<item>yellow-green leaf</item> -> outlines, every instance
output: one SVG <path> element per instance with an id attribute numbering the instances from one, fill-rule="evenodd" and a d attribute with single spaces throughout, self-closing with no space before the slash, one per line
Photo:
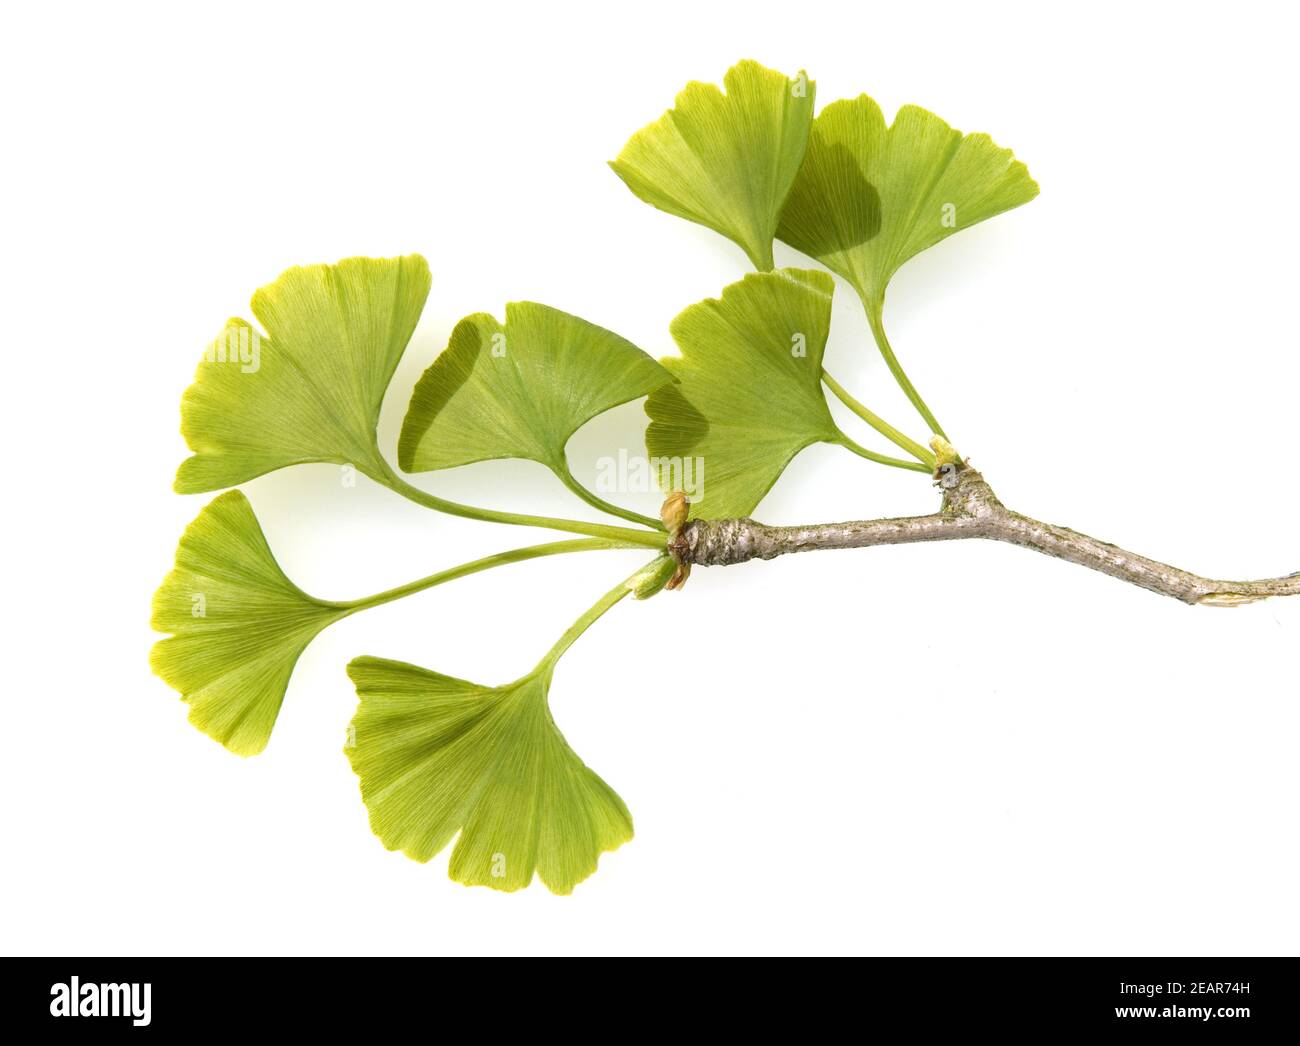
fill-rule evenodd
<path id="1" fill-rule="evenodd" d="M 632 820 L 622 800 L 574 754 L 553 722 L 547 699 L 551 669 L 545 666 L 506 686 L 486 687 L 399 662 L 361 656 L 347 667 L 361 698 L 345 750 L 359 778 L 372 829 L 385 845 L 423 863 L 445 848 L 460 833 L 450 861 L 450 876 L 463 883 L 510 891 L 528 886 L 535 872 L 554 893 L 566 894 L 595 870 L 600 853 L 614 849 L 632 837 Z"/>
<path id="2" fill-rule="evenodd" d="M 772 247 L 780 212 L 803 158 L 813 111 L 815 85 L 802 71 L 794 80 L 747 59 L 730 68 L 723 79 L 725 94 L 715 85 L 692 81 L 676 96 L 675 107 L 631 137 L 611 167 L 639 198 L 661 210 L 707 226 L 736 242 L 761 271 L 773 268 Z"/>
<path id="3" fill-rule="evenodd" d="M 564 447 L 575 431 L 598 414 L 642 396 L 672 379 L 652 357 L 618 335 L 579 318 L 541 304 L 515 301 L 507 305 L 504 325 L 487 313 L 465 317 L 454 329 L 447 347 L 423 374 L 413 393 L 399 439 L 398 462 L 405 471 L 435 470 L 496 458 L 526 458 L 547 465 L 563 476 L 567 470 Z"/>
<path id="4" fill-rule="evenodd" d="M 914 106 L 903 106 L 888 129 L 877 103 L 865 95 L 826 106 L 813 123 L 803 164 L 781 215 L 778 237 L 850 281 L 865 299 L 882 302 L 886 286 L 899 267 L 916 254 L 952 234 L 1032 199 L 1039 191 L 1024 165 L 984 134 L 963 135 L 932 113 Z"/>
<path id="5" fill-rule="evenodd" d="M 152 669 L 189 702 L 192 723 L 236 754 L 253 755 L 265 749 L 297 659 L 316 633 L 351 611 L 349 606 L 315 599 L 295 586 L 278 567 L 247 498 L 239 491 L 230 491 L 214 499 L 187 528 L 177 548 L 175 566 L 153 598 L 152 627 L 172 635 L 155 643 L 151 656 Z"/>
<path id="6" fill-rule="evenodd" d="M 194 455 L 182 463 L 174 483 L 177 492 L 190 493 L 225 488 L 288 465 L 309 462 L 351 463 L 364 470 L 382 470 L 374 432 L 385 391 L 419 318 L 431 283 L 427 262 L 418 255 L 389 259 L 351 258 L 335 264 L 292 268 L 252 297 L 252 311 L 265 333 L 235 319 L 209 348 L 182 403 L 182 432 Z"/>
<path id="7" fill-rule="evenodd" d="M 692 472 L 700 489 L 692 493 L 692 516 L 714 518 L 749 515 L 797 452 L 816 441 L 840 442 L 842 437 L 829 412 L 820 384 L 822 359 L 829 331 L 833 280 L 823 272 L 785 269 L 773 273 L 751 274 L 724 289 L 721 297 L 690 306 L 675 318 L 670 328 L 682 356 L 662 361 L 680 384 L 666 386 L 650 395 L 645 408 L 651 420 L 645 439 L 652 460 L 696 458 Z"/>

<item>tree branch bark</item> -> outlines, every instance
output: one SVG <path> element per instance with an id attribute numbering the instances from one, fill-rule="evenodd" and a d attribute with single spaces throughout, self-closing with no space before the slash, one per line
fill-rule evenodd
<path id="1" fill-rule="evenodd" d="M 1083 566 L 1156 593 L 1194 605 L 1235 606 L 1274 596 L 1300 595 L 1300 573 L 1254 581 L 1214 580 L 1144 557 L 1064 527 L 1045 523 L 1005 508 L 978 470 L 959 464 L 944 470 L 937 484 L 944 490 L 941 510 L 930 515 L 804 526 L 770 527 L 750 519 L 694 520 L 685 525 L 669 549 L 681 564 L 703 566 L 727 565 L 803 551 L 978 538 L 1005 542 Z"/>

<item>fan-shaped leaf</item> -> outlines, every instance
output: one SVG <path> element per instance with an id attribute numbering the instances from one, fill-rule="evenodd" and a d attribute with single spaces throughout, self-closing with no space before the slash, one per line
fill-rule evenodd
<path id="1" fill-rule="evenodd" d="M 912 256 L 952 234 L 1032 199 L 1039 191 L 1024 165 L 982 133 L 963 136 L 934 114 L 912 105 L 901 108 L 888 130 L 878 104 L 864 95 L 828 105 L 814 121 L 804 161 L 782 212 L 777 236 L 851 282 L 864 298 L 881 301 L 891 276 Z"/>
<path id="2" fill-rule="evenodd" d="M 348 669 L 361 698 L 346 751 L 358 776 L 374 832 L 390 850 L 399 850 L 418 861 L 427 861 L 461 832 L 450 862 L 450 876 L 462 883 L 512 891 L 529 885 L 535 871 L 553 892 L 566 894 L 595 870 L 600 853 L 617 848 L 632 837 L 632 819 L 620 798 L 573 753 L 552 720 L 548 704 L 549 670 L 540 669 L 504 687 L 485 687 L 394 661 L 363 657 L 351 662 Z"/>
<path id="3" fill-rule="evenodd" d="M 336 264 L 291 268 L 252 297 L 252 311 L 265 330 L 265 338 L 243 320 L 233 320 L 208 350 L 182 403 L 182 432 L 194 455 L 182 463 L 174 483 L 178 492 L 191 493 L 228 487 L 290 464 L 323 461 L 356 464 L 360 469 L 381 468 L 374 432 L 385 391 L 420 316 L 431 283 L 426 261 L 418 255 L 392 259 L 351 258 Z"/>
<path id="4" fill-rule="evenodd" d="M 786 269 L 772 273 L 752 274 L 726 288 L 719 299 L 709 299 L 687 308 L 672 321 L 671 332 L 681 351 L 681 359 L 665 358 L 664 365 L 681 383 L 655 391 L 645 408 L 651 420 L 646 437 L 651 460 L 697 458 L 696 474 L 700 489 L 692 494 L 692 515 L 714 518 L 749 515 L 797 452 L 818 441 L 839 442 L 842 437 L 831 417 L 820 386 L 822 358 L 829 330 L 833 280 L 817 271 Z"/>
<path id="5" fill-rule="evenodd" d="M 173 634 L 155 643 L 151 656 L 152 668 L 190 704 L 190 719 L 197 727 L 239 755 L 254 755 L 266 747 L 297 658 L 313 637 L 325 627 L 350 612 L 350 607 L 318 600 L 301 591 L 280 571 L 247 499 L 240 491 L 230 491 L 214 499 L 187 528 L 177 550 L 175 567 L 154 596 L 152 623 L 155 630 Z"/>
<path id="6" fill-rule="evenodd" d="M 633 136 L 610 166 L 639 198 L 661 210 L 710 227 L 738 244 L 761 271 L 773 268 L 772 245 L 781 208 L 803 157 L 813 110 L 815 86 L 802 72 L 792 80 L 751 60 L 734 65 L 724 76 L 725 95 L 717 86 L 691 81 L 677 97 L 674 108 Z"/>
<path id="7" fill-rule="evenodd" d="M 564 447 L 576 430 L 601 412 L 642 396 L 673 379 L 652 357 L 616 334 L 567 313 L 533 302 L 508 303 L 504 325 L 485 313 L 464 318 L 453 331 L 448 347 L 427 369 L 414 390 L 399 440 L 398 462 L 405 471 L 430 471 L 490 459 L 514 457 L 535 460 L 562 473 L 566 469 Z"/>

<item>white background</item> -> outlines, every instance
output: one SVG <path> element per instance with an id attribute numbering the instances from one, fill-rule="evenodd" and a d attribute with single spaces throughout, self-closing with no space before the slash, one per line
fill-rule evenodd
<path id="1" fill-rule="evenodd" d="M 871 4 L 403 4 L 31 5 L 6 13 L 1 42 L 5 392 L 2 950 L 21 953 L 1295 953 L 1297 942 L 1297 642 L 1300 602 L 1198 610 L 1008 546 L 961 544 L 825 553 L 697 573 L 684 592 L 617 608 L 576 645 L 556 675 L 554 714 L 576 751 L 628 801 L 638 834 L 570 897 L 467 889 L 445 878 L 447 852 L 422 867 L 374 838 L 341 744 L 356 699 L 342 666 L 357 653 L 395 657 L 492 684 L 530 667 L 572 618 L 643 557 L 596 553 L 497 570 L 348 620 L 313 643 L 298 666 L 268 751 L 241 761 L 186 724 L 184 704 L 148 670 L 149 602 L 185 525 L 210 498 L 174 496 L 180 396 L 207 341 L 287 265 L 419 250 L 431 261 L 434 290 L 385 405 L 381 436 L 390 453 L 411 386 L 462 315 L 527 297 L 610 326 L 655 355 L 671 353 L 670 318 L 744 274 L 742 252 L 718 236 L 640 204 L 605 166 L 632 132 L 661 113 L 688 79 L 716 80 L 740 56 L 816 77 L 821 104 L 867 90 L 890 112 L 909 101 L 1014 148 L 1043 187 L 1040 199 L 926 252 L 894 280 L 886 318 L 898 353 L 955 440 L 1012 506 L 1217 577 L 1272 575 L 1300 569 L 1295 464 L 1297 165 L 1295 27 L 1269 5 Z M 364 594 L 542 535 L 437 516 L 366 482 L 344 490 L 332 465 L 281 471 L 246 487 L 281 564 L 309 592 L 332 599 Z M 766 522 L 811 522 L 930 511 L 937 501 L 927 482 L 822 445 L 802 453 L 757 513 Z M 590 517 L 540 466 L 493 464 L 420 477 L 429 490 L 494 507 Z M 829 368 L 879 412 L 921 434 L 841 286 Z M 591 482 L 597 456 L 640 446 L 642 411 L 632 404 L 592 423 L 569 447 L 576 472 Z M 625 499 L 652 514 L 657 497 Z"/>

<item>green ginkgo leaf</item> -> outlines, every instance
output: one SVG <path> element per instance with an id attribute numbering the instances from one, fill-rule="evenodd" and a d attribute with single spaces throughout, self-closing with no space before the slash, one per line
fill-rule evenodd
<path id="1" fill-rule="evenodd" d="M 306 645 L 325 627 L 352 611 L 350 606 L 315 599 L 295 586 L 278 567 L 247 498 L 239 491 L 230 491 L 214 499 L 187 528 L 177 548 L 175 566 L 153 598 L 152 628 L 172 635 L 155 643 L 151 656 L 152 669 L 188 701 L 192 723 L 236 754 L 253 755 L 265 749 L 296 662 Z"/>
<path id="2" fill-rule="evenodd" d="M 567 478 L 565 444 L 582 425 L 607 409 L 640 397 L 673 379 L 651 356 L 616 334 L 567 313 L 533 302 L 507 303 L 505 325 L 488 314 L 470 315 L 454 328 L 448 346 L 424 373 L 414 390 L 399 438 L 398 458 L 401 469 L 414 472 L 441 469 L 497 458 L 524 458 L 540 462 Z"/>
<path id="3" fill-rule="evenodd" d="M 291 268 L 252 297 L 252 312 L 265 331 L 265 337 L 242 320 L 233 320 L 208 350 L 182 403 L 182 432 L 194 455 L 182 463 L 174 483 L 177 492 L 190 493 L 225 488 L 288 465 L 309 462 L 350 463 L 369 472 L 383 472 L 374 432 L 385 391 L 420 316 L 431 283 L 427 263 L 418 254 L 394 259 L 351 258 L 335 264 Z"/>
<path id="4" fill-rule="evenodd" d="M 664 211 L 707 226 L 736 242 L 759 270 L 773 269 L 772 245 L 782 207 L 803 158 L 813 111 L 815 86 L 802 71 L 794 80 L 747 59 L 732 67 L 724 76 L 725 95 L 716 85 L 691 81 L 677 96 L 674 108 L 633 136 L 610 166 L 639 198 Z"/>
<path id="5" fill-rule="evenodd" d="M 963 135 L 932 113 L 912 105 L 901 108 L 888 130 L 879 106 L 864 95 L 828 105 L 814 120 L 804 161 L 782 212 L 777 236 L 849 281 L 864 299 L 881 302 L 890 278 L 907 260 L 951 234 L 1031 200 L 1039 191 L 1024 165 L 984 134 Z"/>
<path id="6" fill-rule="evenodd" d="M 692 514 L 713 519 L 750 514 L 797 452 L 815 442 L 843 442 L 820 387 L 822 359 L 830 323 L 833 280 L 823 272 L 785 269 L 773 273 L 751 274 L 724 289 L 721 297 L 690 306 L 674 319 L 670 330 L 681 351 L 681 359 L 665 358 L 664 365 L 680 382 L 652 393 L 645 407 L 651 420 L 645 440 L 652 460 L 695 458 L 691 471 L 699 489 L 692 493 Z"/>
<path id="7" fill-rule="evenodd" d="M 505 687 L 485 687 L 399 662 L 361 656 L 347 666 L 361 699 L 345 750 L 359 778 L 372 829 L 385 845 L 423 863 L 460 835 L 450 860 L 449 875 L 462 883 L 512 891 L 528 886 L 535 872 L 554 893 L 566 894 L 595 870 L 600 853 L 615 849 L 633 836 L 632 820 L 622 800 L 573 753 L 552 719 L 547 698 L 551 669 L 544 666 Z"/>

